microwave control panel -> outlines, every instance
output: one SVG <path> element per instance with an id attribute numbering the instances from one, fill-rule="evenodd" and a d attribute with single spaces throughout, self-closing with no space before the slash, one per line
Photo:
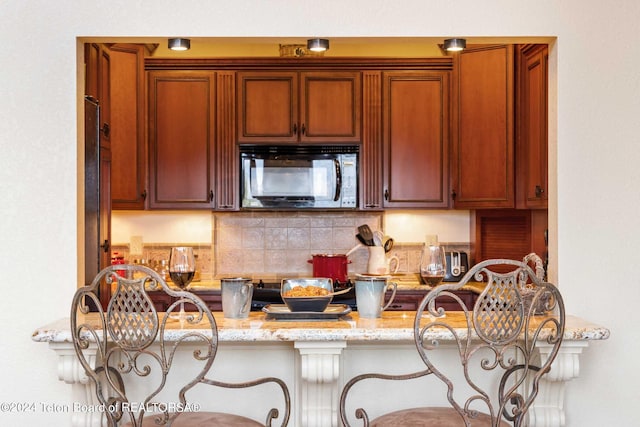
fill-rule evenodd
<path id="1" fill-rule="evenodd" d="M 343 208 L 356 208 L 357 204 L 357 154 L 351 154 L 341 154 L 342 178 L 342 184 L 341 191 L 342 189 L 341 206 Z"/>

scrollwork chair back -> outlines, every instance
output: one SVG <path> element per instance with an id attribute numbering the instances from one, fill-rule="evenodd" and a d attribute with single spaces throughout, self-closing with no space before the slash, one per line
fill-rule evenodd
<path id="1" fill-rule="evenodd" d="M 173 290 L 154 270 L 138 265 L 118 265 L 105 268 L 98 274 L 90 285 L 78 289 L 73 300 L 71 310 L 71 328 L 76 354 L 88 377 L 94 385 L 97 399 L 109 426 L 188 426 L 192 425 L 271 426 L 271 422 L 279 416 L 279 410 L 272 408 L 263 424 L 243 416 L 216 412 L 195 412 L 186 400 L 186 393 L 199 383 L 228 388 L 243 388 L 273 382 L 283 391 L 283 426 L 288 425 L 290 398 L 286 384 L 279 379 L 270 377 L 242 383 L 226 383 L 206 378 L 216 356 L 218 345 L 217 323 L 206 304 L 196 295 L 187 291 Z M 178 350 L 185 346 L 191 356 L 189 365 L 196 373 L 185 379 L 180 377 L 179 390 L 163 394 L 168 387 L 172 364 Z M 157 311 L 147 291 L 161 291 L 172 297 L 173 301 L 162 316 Z M 105 311 L 101 306 L 98 291 L 103 281 L 115 289 Z M 172 330 L 166 324 L 181 321 L 188 331 L 172 339 L 167 339 Z M 177 313 L 181 303 L 187 304 L 189 310 L 183 320 L 170 320 L 171 314 Z M 137 392 L 135 401 L 127 392 L 125 384 Z M 146 381 L 145 386 L 141 388 L 134 383 Z"/>
<path id="2" fill-rule="evenodd" d="M 414 340 L 420 357 L 427 367 L 424 371 L 403 375 L 363 374 L 353 378 L 344 387 L 340 401 L 340 412 L 344 425 L 350 426 L 345 408 L 348 393 L 357 382 L 371 378 L 398 380 L 433 375 L 446 386 L 448 407 L 425 407 L 404 409 L 381 415 L 370 421 L 366 409 L 356 408 L 355 417 L 363 419 L 364 426 L 479 426 L 526 426 L 528 422 L 527 414 L 538 393 L 541 379 L 549 370 L 559 350 L 564 332 L 565 317 L 563 299 L 555 286 L 542 280 L 525 262 L 505 259 L 483 261 L 472 267 L 459 283 L 438 285 L 426 295 L 418 308 L 414 321 Z M 461 373 L 450 379 L 450 371 L 437 363 L 433 353 L 445 344 L 452 342 L 456 351 Z M 454 292 L 472 281 L 487 282 L 471 311 Z M 455 311 L 447 311 L 436 302 L 441 296 L 453 299 L 458 307 Z M 536 343 L 545 343 L 545 357 L 536 348 Z M 503 272 L 506 266 L 512 270 L 502 274 L 491 269 L 498 266 Z M 489 373 L 497 374 L 495 381 L 487 380 Z M 454 319 L 459 319 L 462 324 L 454 324 Z"/>

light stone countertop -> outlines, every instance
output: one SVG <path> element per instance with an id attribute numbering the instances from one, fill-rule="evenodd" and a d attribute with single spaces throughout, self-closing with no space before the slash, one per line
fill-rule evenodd
<path id="1" fill-rule="evenodd" d="M 413 320 L 416 312 L 410 311 L 384 311 L 381 319 L 360 319 L 357 312 L 353 312 L 336 320 L 307 320 L 303 321 L 277 320 L 268 320 L 263 312 L 251 312 L 248 318 L 240 320 L 225 319 L 220 311 L 214 313 L 218 328 L 219 341 L 224 342 L 325 341 L 376 341 L 409 342 L 413 341 Z M 610 331 L 604 327 L 574 316 L 567 316 L 564 339 L 578 341 L 603 340 L 609 337 Z M 36 329 L 31 337 L 35 342 L 66 343 L 71 342 L 70 322 L 67 317 Z M 190 330 L 197 329 L 173 320 L 167 323 L 166 340 L 173 341 L 178 339 Z M 446 320 L 461 336 L 466 334 L 463 312 L 446 312 Z M 452 335 L 443 329 L 442 333 L 433 333 L 433 339 L 450 340 Z M 97 314 L 91 313 L 85 316 L 88 323 L 97 325 Z M 429 316 L 424 316 L 425 322 L 429 320 Z"/>

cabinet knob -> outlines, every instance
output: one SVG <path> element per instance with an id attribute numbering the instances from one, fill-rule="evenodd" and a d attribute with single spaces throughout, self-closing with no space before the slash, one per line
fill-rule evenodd
<path id="1" fill-rule="evenodd" d="M 540 198 L 544 192 L 544 190 L 540 185 L 536 185 L 535 188 L 535 196 L 538 198 Z"/>
<path id="2" fill-rule="evenodd" d="M 455 200 L 457 195 L 457 194 L 455 190 L 452 190 L 451 195 L 452 200 Z"/>
<path id="3" fill-rule="evenodd" d="M 140 196 L 142 197 L 143 201 L 146 200 L 147 196 L 147 192 L 146 189 L 144 189 L 141 194 Z"/>
<path id="4" fill-rule="evenodd" d="M 302 124 L 301 130 L 301 134 L 304 135 L 305 135 L 306 131 L 306 127 L 305 124 Z"/>
<path id="5" fill-rule="evenodd" d="M 388 189 L 385 189 L 384 194 L 384 198 L 387 202 L 389 199 L 389 193 Z"/>
<path id="6" fill-rule="evenodd" d="M 214 198 L 214 194 L 212 190 L 210 190 L 209 197 L 209 202 L 212 202 Z"/>
<path id="7" fill-rule="evenodd" d="M 110 249 L 110 245 L 109 240 L 104 240 L 103 244 L 99 246 L 103 249 L 103 252 L 108 253 Z"/>
<path id="8" fill-rule="evenodd" d="M 297 134 L 297 124 L 294 123 L 293 128 L 293 133 L 294 135 Z"/>

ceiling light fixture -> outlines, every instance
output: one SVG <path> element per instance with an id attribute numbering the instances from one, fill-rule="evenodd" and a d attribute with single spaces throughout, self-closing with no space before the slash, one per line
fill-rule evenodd
<path id="1" fill-rule="evenodd" d="M 444 40 L 444 48 L 446 51 L 453 52 L 461 51 L 465 49 L 466 47 L 466 39 L 462 39 L 454 38 L 452 39 L 448 39 Z"/>
<path id="2" fill-rule="evenodd" d="M 190 49 L 190 39 L 182 38 L 170 38 L 168 41 L 168 48 L 175 51 L 185 51 Z"/>
<path id="3" fill-rule="evenodd" d="M 325 51 L 330 48 L 329 47 L 329 40 L 327 39 L 315 38 L 317 39 L 311 39 L 307 40 L 307 49 L 308 49 L 315 52 L 321 52 Z"/>

